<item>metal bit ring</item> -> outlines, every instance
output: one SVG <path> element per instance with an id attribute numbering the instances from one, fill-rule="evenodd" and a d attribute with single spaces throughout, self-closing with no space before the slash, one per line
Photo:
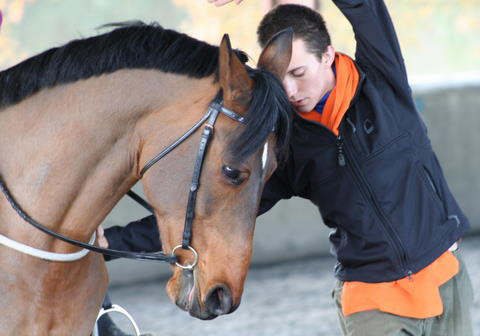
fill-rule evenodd
<path id="1" fill-rule="evenodd" d="M 192 252 L 194 256 L 194 260 L 193 263 L 185 265 L 180 264 L 178 261 L 174 263 L 179 267 L 179 268 L 187 270 L 193 270 L 193 268 L 197 265 L 198 261 L 198 254 L 195 249 L 194 249 L 190 246 L 188 246 L 188 249 Z M 175 255 L 175 251 L 180 248 L 182 248 L 182 245 L 178 245 L 174 247 L 172 251 L 172 254 Z"/>

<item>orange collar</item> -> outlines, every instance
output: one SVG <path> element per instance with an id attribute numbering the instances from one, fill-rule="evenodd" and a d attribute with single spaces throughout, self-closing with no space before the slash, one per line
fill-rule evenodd
<path id="1" fill-rule="evenodd" d="M 330 129 L 337 136 L 340 123 L 349 107 L 358 86 L 359 80 L 359 74 L 352 59 L 346 55 L 337 52 L 335 55 L 336 79 L 336 84 L 325 104 L 323 111 L 321 113 L 314 111 L 299 113 L 300 116 L 306 119 L 318 122 Z"/>

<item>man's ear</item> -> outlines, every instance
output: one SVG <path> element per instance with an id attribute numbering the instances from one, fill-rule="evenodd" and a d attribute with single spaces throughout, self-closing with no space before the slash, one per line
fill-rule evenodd
<path id="1" fill-rule="evenodd" d="M 228 34 L 225 34 L 222 39 L 219 50 L 219 79 L 220 85 L 223 91 L 223 98 L 225 102 L 229 101 L 241 105 L 246 105 L 250 101 L 252 86 L 253 88 L 253 81 L 251 80 L 245 67 L 232 50 Z"/>
<path id="2" fill-rule="evenodd" d="M 328 45 L 326 50 L 322 55 L 322 62 L 324 62 L 330 67 L 331 67 L 335 59 L 335 49 L 332 45 Z"/>
<path id="3" fill-rule="evenodd" d="M 287 28 L 275 34 L 267 43 L 260 56 L 257 66 L 267 70 L 277 75 L 281 81 L 283 80 L 290 62 L 292 53 L 293 29 L 291 28 Z"/>

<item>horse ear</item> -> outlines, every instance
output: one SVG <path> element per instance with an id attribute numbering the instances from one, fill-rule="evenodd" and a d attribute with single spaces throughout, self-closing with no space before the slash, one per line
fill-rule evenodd
<path id="1" fill-rule="evenodd" d="M 232 50 L 228 34 L 225 34 L 222 39 L 219 51 L 219 79 L 220 85 L 223 91 L 223 99 L 244 106 L 248 104 L 250 100 L 253 85 L 253 81 L 251 80 L 245 67 Z"/>
<path id="2" fill-rule="evenodd" d="M 277 75 L 282 81 L 290 63 L 292 52 L 293 30 L 291 27 L 277 32 L 267 43 L 261 54 L 257 65 L 259 68 L 263 68 Z"/>

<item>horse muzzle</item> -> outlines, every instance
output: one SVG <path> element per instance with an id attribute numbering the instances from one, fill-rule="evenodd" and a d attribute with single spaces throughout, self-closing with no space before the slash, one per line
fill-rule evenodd
<path id="1" fill-rule="evenodd" d="M 212 287 L 206 297 L 205 304 L 206 309 L 211 315 L 218 316 L 228 314 L 234 311 L 238 306 L 234 305 L 230 289 L 225 284 L 221 284 L 216 286 Z"/>
<path id="2" fill-rule="evenodd" d="M 213 319 L 219 316 L 231 313 L 238 308 L 238 304 L 234 304 L 230 288 L 225 284 L 218 284 L 209 289 L 203 302 L 201 302 L 198 288 L 195 284 L 193 272 L 194 271 L 184 270 L 182 272 L 182 285 L 175 302 L 178 307 L 188 312 L 192 316 L 204 320 L 208 320 Z"/>

